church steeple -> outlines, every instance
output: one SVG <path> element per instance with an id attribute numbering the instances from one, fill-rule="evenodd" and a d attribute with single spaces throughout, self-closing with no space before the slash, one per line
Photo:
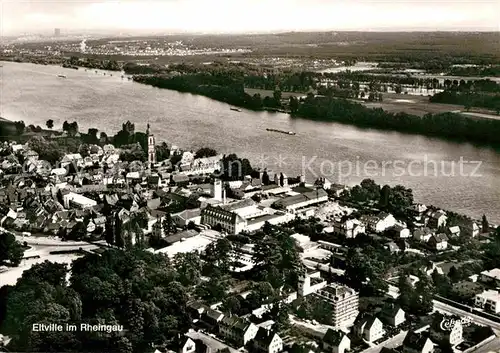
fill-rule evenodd
<path id="1" fill-rule="evenodd" d="M 146 131 L 148 142 L 148 160 L 149 168 L 151 168 L 152 164 L 156 164 L 156 156 L 155 143 L 155 139 L 153 134 L 151 134 L 149 122 L 147 125 L 147 131 Z"/>

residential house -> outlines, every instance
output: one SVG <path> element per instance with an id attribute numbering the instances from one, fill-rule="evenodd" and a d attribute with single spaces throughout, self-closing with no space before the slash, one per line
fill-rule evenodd
<path id="1" fill-rule="evenodd" d="M 340 197 L 343 192 L 347 190 L 348 190 L 347 186 L 339 184 L 332 184 L 329 189 L 329 193 L 335 197 Z"/>
<path id="2" fill-rule="evenodd" d="M 452 226 L 447 228 L 446 233 L 449 237 L 455 238 L 460 236 L 461 230 L 459 226 Z"/>
<path id="3" fill-rule="evenodd" d="M 422 335 L 418 334 L 413 331 L 409 331 L 403 342 L 401 352 L 408 353 L 432 353 L 434 350 L 434 343 L 428 338 Z"/>
<path id="4" fill-rule="evenodd" d="M 491 284 L 496 287 L 500 287 L 500 269 L 498 268 L 494 268 L 496 269 L 482 271 L 480 275 L 481 275 L 480 278 L 482 282 L 489 284 Z"/>
<path id="5" fill-rule="evenodd" d="M 410 238 L 411 236 L 410 230 L 408 228 L 398 224 L 396 224 L 389 230 L 392 236 L 396 239 L 401 239 Z"/>
<path id="6" fill-rule="evenodd" d="M 430 336 L 433 341 L 437 343 L 449 343 L 453 347 L 457 345 L 463 341 L 463 326 L 460 318 L 456 317 L 448 317 L 444 316 L 443 319 L 448 319 L 451 325 L 444 330 L 441 326 L 442 320 L 440 319 L 435 320 L 431 326 L 430 332 Z"/>
<path id="7" fill-rule="evenodd" d="M 377 341 L 382 338 L 385 334 L 382 321 L 374 316 L 370 316 L 372 317 L 368 317 L 360 319 L 355 326 L 355 329 L 358 335 L 368 342 L 373 342 Z"/>
<path id="8" fill-rule="evenodd" d="M 460 226 L 463 235 L 470 237 L 475 237 L 479 235 L 481 231 L 477 223 L 472 220 L 468 219 L 468 220 L 463 221 Z"/>
<path id="9" fill-rule="evenodd" d="M 434 250 L 441 251 L 446 250 L 448 246 L 448 238 L 445 233 L 442 233 L 438 234 L 432 235 L 428 242 L 429 246 L 431 246 Z"/>
<path id="10" fill-rule="evenodd" d="M 207 309 L 201 316 L 200 320 L 211 326 L 215 326 L 219 324 L 224 317 L 224 313 L 221 312 L 216 310 L 211 309 Z"/>
<path id="11" fill-rule="evenodd" d="M 188 337 L 185 341 L 181 346 L 179 350 L 179 353 L 195 353 L 197 350 L 196 343 L 192 339 Z"/>
<path id="12" fill-rule="evenodd" d="M 329 190 L 332 185 L 332 184 L 328 179 L 319 177 L 321 178 L 319 178 L 317 179 L 314 184 L 315 187 L 320 187 L 324 189 L 325 190 Z"/>
<path id="13" fill-rule="evenodd" d="M 475 295 L 475 306 L 485 310 L 485 311 L 490 312 L 496 314 L 500 314 L 500 293 L 496 290 L 486 290 L 481 293 Z"/>
<path id="14" fill-rule="evenodd" d="M 401 250 L 401 248 L 394 242 L 390 242 L 385 245 L 385 246 L 391 253 L 399 253 Z"/>
<path id="15" fill-rule="evenodd" d="M 408 208 L 409 213 L 415 218 L 418 220 L 419 219 L 424 215 L 427 210 L 427 209 L 426 205 L 422 204 L 414 204 L 409 207 Z"/>
<path id="16" fill-rule="evenodd" d="M 322 340 L 323 351 L 324 350 L 329 353 L 344 353 L 351 349 L 351 341 L 347 335 L 341 331 L 332 330 L 330 327 L 325 334 Z"/>
<path id="17" fill-rule="evenodd" d="M 142 181 L 142 177 L 140 172 L 136 171 L 132 171 L 132 172 L 127 173 L 125 177 L 127 183 L 131 184 L 138 183 Z"/>
<path id="18" fill-rule="evenodd" d="M 375 216 L 364 216 L 360 219 L 367 225 L 368 230 L 378 233 L 384 232 L 386 230 L 394 226 L 397 222 L 393 215 L 383 212 L 382 211 L 379 215 Z"/>
<path id="19" fill-rule="evenodd" d="M 441 267 L 437 266 L 434 262 L 430 261 L 426 265 L 420 268 L 420 270 L 428 276 L 430 276 L 436 271 L 438 274 L 443 275 L 444 273 Z"/>
<path id="20" fill-rule="evenodd" d="M 392 305 L 385 306 L 381 312 L 381 317 L 382 321 L 391 326 L 396 327 L 400 325 L 406 321 L 405 314 L 404 310 L 403 310 L 397 305 L 392 304 Z"/>
<path id="21" fill-rule="evenodd" d="M 71 164 L 76 167 L 83 167 L 84 165 L 84 161 L 82 156 L 78 153 L 74 154 L 65 154 L 61 160 L 61 167 L 65 168 L 67 166 Z"/>
<path id="22" fill-rule="evenodd" d="M 152 174 L 154 175 L 151 175 L 146 178 L 147 186 L 150 188 L 155 189 L 159 188 L 163 186 L 161 177 L 157 174 Z"/>
<path id="23" fill-rule="evenodd" d="M 187 305 L 188 312 L 191 318 L 195 320 L 196 320 L 200 319 L 203 314 L 208 310 L 210 309 L 209 307 L 200 302 L 196 301 L 192 302 Z"/>
<path id="24" fill-rule="evenodd" d="M 413 237 L 417 240 L 423 242 L 428 242 L 434 233 L 430 228 L 426 227 L 423 228 L 415 229 L 413 233 Z"/>
<path id="25" fill-rule="evenodd" d="M 336 219 L 333 223 L 333 228 L 334 232 L 347 238 L 355 238 L 358 234 L 362 234 L 366 233 L 366 229 L 364 224 L 360 221 L 356 219 Z"/>
<path id="26" fill-rule="evenodd" d="M 435 229 L 446 226 L 447 221 L 447 217 L 446 212 L 442 211 L 443 210 L 439 210 L 437 211 L 429 211 L 427 214 L 427 226 L 431 228 L 435 228 Z"/>
<path id="27" fill-rule="evenodd" d="M 243 347 L 250 341 L 254 339 L 259 329 L 256 325 L 249 321 L 245 319 L 241 318 L 237 316 L 225 316 L 219 323 L 219 331 L 222 336 L 229 341 L 235 343 L 239 347 Z"/>
<path id="28" fill-rule="evenodd" d="M 253 343 L 255 348 L 257 352 L 268 353 L 277 353 L 283 351 L 283 342 L 279 335 L 273 331 L 260 327 L 255 335 Z"/>

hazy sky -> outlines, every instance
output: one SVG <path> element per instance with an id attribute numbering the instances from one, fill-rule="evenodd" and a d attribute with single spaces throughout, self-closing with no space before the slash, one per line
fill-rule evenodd
<path id="1" fill-rule="evenodd" d="M 295 30 L 299 31 L 312 30 L 414 30 L 418 29 L 433 30 L 500 30 L 500 0 L 394 0 L 390 1 L 372 0 L 150 0 L 103 0 L 99 1 L 81 0 L 61 0 L 57 1 L 43 0 L 1 0 L 0 29 L 4 35 L 52 30 L 57 27 L 63 30 L 106 30 L 111 29 L 130 30 L 214 32 L 245 32 Z"/>

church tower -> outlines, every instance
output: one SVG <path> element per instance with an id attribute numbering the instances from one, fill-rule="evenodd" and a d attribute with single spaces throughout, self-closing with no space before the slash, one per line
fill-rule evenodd
<path id="1" fill-rule="evenodd" d="M 156 163 L 155 138 L 153 137 L 155 136 L 150 133 L 150 126 L 148 123 L 147 128 L 148 150 L 148 162 L 150 169 L 152 165 Z"/>

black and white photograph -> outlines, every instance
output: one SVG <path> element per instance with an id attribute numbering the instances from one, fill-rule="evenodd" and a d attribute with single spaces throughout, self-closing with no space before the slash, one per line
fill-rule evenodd
<path id="1" fill-rule="evenodd" d="M 500 353 L 500 0 L 0 0 L 0 353 Z"/>

